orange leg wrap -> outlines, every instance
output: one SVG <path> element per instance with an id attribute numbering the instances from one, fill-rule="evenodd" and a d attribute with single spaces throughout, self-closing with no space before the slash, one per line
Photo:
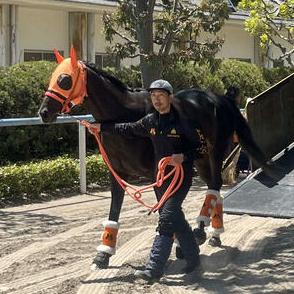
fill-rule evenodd
<path id="1" fill-rule="evenodd" d="M 211 216 L 212 212 L 215 207 L 216 201 L 217 201 L 217 197 L 215 195 L 211 194 L 207 194 L 201 210 L 200 215 L 203 216 L 210 218 L 209 217 Z"/>
<path id="2" fill-rule="evenodd" d="M 211 224 L 212 228 L 217 229 L 223 229 L 223 206 L 222 202 L 217 202 L 215 207 L 212 213 L 212 217 Z"/>
<path id="3" fill-rule="evenodd" d="M 102 234 L 102 244 L 107 246 L 115 248 L 116 247 L 116 243 L 117 239 L 118 229 L 116 228 L 106 227 L 105 226 L 104 231 Z"/>

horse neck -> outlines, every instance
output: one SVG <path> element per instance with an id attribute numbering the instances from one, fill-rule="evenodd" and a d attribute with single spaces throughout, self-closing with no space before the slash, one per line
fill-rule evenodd
<path id="1" fill-rule="evenodd" d="M 134 102 L 133 95 L 128 90 L 123 91 L 115 85 L 111 85 L 110 81 L 98 74 L 97 74 L 91 70 L 88 70 L 87 87 L 88 96 L 87 107 L 89 112 L 94 116 L 97 121 L 133 121 L 138 119 L 144 115 L 145 111 L 144 105 L 144 101 L 140 101 L 137 105 L 129 105 Z"/>

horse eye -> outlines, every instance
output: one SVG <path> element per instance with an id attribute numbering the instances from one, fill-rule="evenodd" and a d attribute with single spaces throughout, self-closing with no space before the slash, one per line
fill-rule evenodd
<path id="1" fill-rule="evenodd" d="M 57 82 L 58 85 L 61 89 L 66 90 L 67 90 L 71 89 L 72 85 L 72 79 L 70 75 L 64 74 L 62 74 L 58 77 Z"/>

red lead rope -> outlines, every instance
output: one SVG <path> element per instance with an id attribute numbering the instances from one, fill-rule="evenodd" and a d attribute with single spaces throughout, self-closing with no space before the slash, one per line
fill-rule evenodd
<path id="1" fill-rule="evenodd" d="M 169 164 L 171 160 L 171 157 L 165 157 L 160 160 L 158 164 L 158 170 L 156 182 L 152 184 L 146 186 L 140 187 L 132 185 L 123 180 L 115 171 L 112 166 L 109 159 L 103 146 L 98 132 L 96 128 L 92 126 L 89 122 L 85 121 L 81 121 L 81 124 L 88 128 L 94 135 L 96 140 L 102 157 L 104 161 L 121 187 L 136 201 L 140 203 L 151 210 L 149 213 L 154 212 L 161 208 L 165 201 L 171 197 L 179 188 L 182 184 L 184 176 L 183 168 L 181 164 L 174 167 L 169 173 L 165 175 L 165 169 Z M 174 175 L 168 187 L 158 203 L 154 205 L 149 205 L 144 203 L 142 199 L 142 193 L 147 190 L 156 186 L 159 187 L 162 185 L 165 180 Z"/>

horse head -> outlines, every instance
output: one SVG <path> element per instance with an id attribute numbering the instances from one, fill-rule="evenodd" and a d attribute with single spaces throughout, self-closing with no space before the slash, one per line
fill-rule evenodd
<path id="1" fill-rule="evenodd" d="M 69 58 L 63 58 L 57 50 L 54 51 L 58 65 L 52 75 L 50 81 L 48 88 L 45 94 L 45 97 L 39 109 L 39 114 L 43 122 L 48 123 L 54 122 L 56 119 L 58 114 L 63 113 L 70 113 L 72 106 L 82 104 L 86 95 L 87 97 L 86 82 L 86 69 L 83 63 L 77 60 L 76 50 L 72 46 Z"/>

